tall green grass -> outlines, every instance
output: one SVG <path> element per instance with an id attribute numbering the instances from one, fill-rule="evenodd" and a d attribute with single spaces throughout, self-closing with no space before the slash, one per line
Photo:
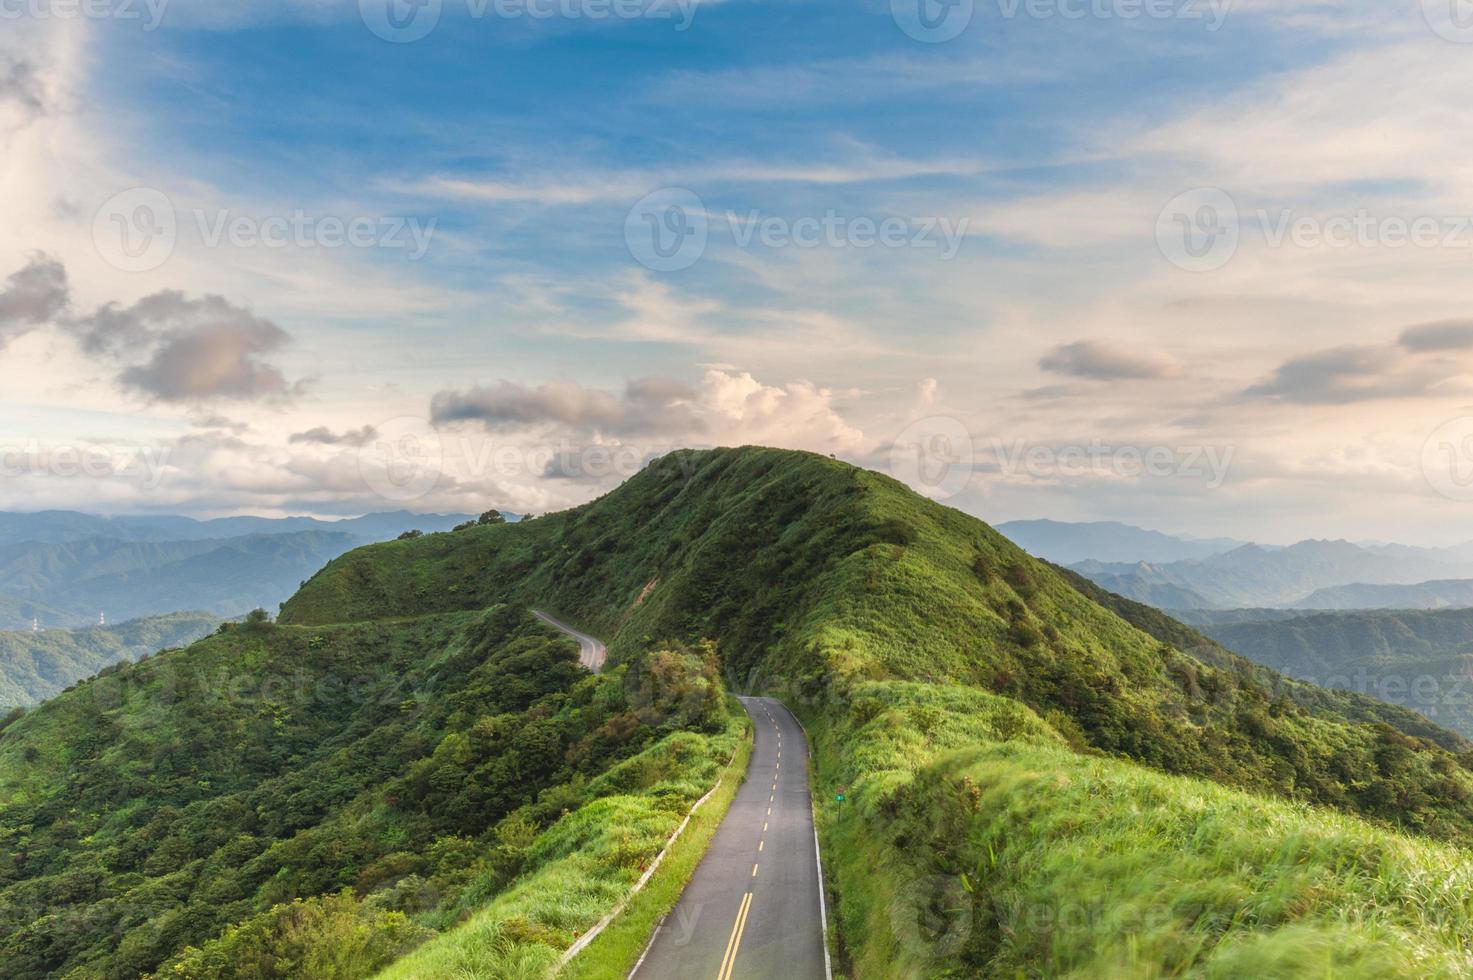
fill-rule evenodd
<path id="1" fill-rule="evenodd" d="M 715 640 L 733 683 L 784 697 L 807 723 L 814 743 L 821 830 L 836 908 L 840 969 L 856 977 L 1452 976 L 1469 973 L 1468 853 L 1453 844 L 1473 835 L 1473 777 L 1467 740 L 1377 701 L 1296 684 L 1208 644 L 1187 629 L 1114 603 L 1021 552 L 978 520 L 916 496 L 892 480 L 813 455 L 752 449 L 672 454 L 597 503 L 514 527 L 488 528 L 365 549 L 333 562 L 285 608 L 287 621 L 310 624 L 340 614 L 359 619 L 545 600 L 607 637 L 616 664 L 668 641 Z M 503 942 L 512 913 L 488 911 L 476 941 Z M 566 940 L 566 922 L 548 926 Z"/>
<path id="2" fill-rule="evenodd" d="M 706 794 L 745 736 L 747 720 L 740 707 L 731 702 L 728 728 L 717 736 L 679 731 L 589 782 L 588 792 L 594 800 L 565 816 L 534 841 L 519 879 L 461 923 L 378 974 L 379 980 L 504 980 L 546 977 L 552 973 L 563 953 L 584 933 L 615 908 L 662 849 L 696 800 Z"/>

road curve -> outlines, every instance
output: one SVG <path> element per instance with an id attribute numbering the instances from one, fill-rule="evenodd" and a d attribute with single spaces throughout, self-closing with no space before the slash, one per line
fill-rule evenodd
<path id="1" fill-rule="evenodd" d="M 580 645 L 580 663 L 594 673 L 600 672 L 607 658 L 607 649 L 605 644 L 596 638 L 575 629 L 545 612 L 533 609 L 533 614 L 556 629 L 574 638 Z"/>
<path id="2" fill-rule="evenodd" d="M 781 702 L 766 698 L 741 698 L 756 731 L 747 777 L 675 908 L 658 927 L 648 949 L 629 975 L 644 980 L 690 980 L 694 978 L 782 978 L 786 980 L 827 980 L 829 973 L 818 853 L 808 781 L 808 749 L 802 727 Z"/>

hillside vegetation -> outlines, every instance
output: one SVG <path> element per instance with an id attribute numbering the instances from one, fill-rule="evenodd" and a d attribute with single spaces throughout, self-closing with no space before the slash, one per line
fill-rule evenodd
<path id="1" fill-rule="evenodd" d="M 1208 840 L 1197 891 L 1161 889 L 1153 869 L 1172 845 L 1164 831 L 1116 837 L 1121 859 L 1101 870 L 1097 888 L 1154 895 L 1169 923 L 1121 974 L 1145 976 L 1255 967 L 1280 975 L 1423 975 L 1394 944 L 1415 931 L 1419 964 L 1453 976 L 1462 966 L 1458 944 L 1471 936 L 1467 909 L 1448 900 L 1419 918 L 1421 877 L 1452 853 L 1388 828 L 1460 840 L 1473 830 L 1473 791 L 1462 739 L 1404 711 L 1294 684 L 1207 642 L 1206 660 L 1181 650 L 1164 623 L 1152 635 L 1084 594 L 1071 579 L 1026 555 L 974 518 L 921 499 L 885 477 L 807 454 L 752 449 L 672 454 L 597 503 L 514 527 L 484 528 L 364 549 L 335 560 L 284 607 L 283 621 L 299 624 L 473 608 L 497 602 L 548 603 L 607 635 L 615 662 L 660 643 L 715 640 L 728 676 L 744 687 L 779 694 L 804 715 L 817 744 L 820 787 L 844 787 L 848 803 L 826 803 L 819 814 L 835 858 L 834 887 L 843 960 L 859 975 L 880 977 L 902 949 L 908 972 L 1013 975 L 1017 967 L 1053 976 L 1004 929 L 1004 941 L 948 941 L 953 928 L 971 938 L 998 934 L 985 920 L 1014 886 L 980 875 L 964 850 L 1000 817 L 994 808 L 958 809 L 933 794 L 987 794 L 985 782 L 1012 772 L 1069 785 L 1090 773 L 1106 773 L 1103 829 L 1153 808 L 1189 827 L 1207 794 L 1262 815 L 1277 836 L 1258 848 Z M 1035 866 L 1027 851 L 1092 823 L 1072 793 L 1030 795 L 1031 813 L 1014 827 L 1015 859 L 1037 876 L 1027 888 L 1066 894 L 1073 882 L 1064 866 Z M 1364 845 L 1354 862 L 1331 845 L 1302 852 L 1313 901 L 1288 898 L 1266 917 L 1243 882 L 1272 879 L 1285 852 L 1329 828 Z M 1129 920 L 1108 919 L 1069 939 L 1081 977 L 1133 946 Z M 1140 767 L 1208 779 L 1283 803 L 1153 774 Z M 981 748 L 996 762 L 961 781 L 942 778 L 976 762 Z M 977 897 L 956 922 L 955 890 Z M 1335 818 L 1304 804 L 1341 810 L 1371 823 Z M 916 848 L 918 826 L 929 835 L 925 849 Z"/>
<path id="2" fill-rule="evenodd" d="M 80 686 L 0 732 L 0 900 L 31 913 L 0 944 L 4 975 L 338 977 L 539 976 L 622 890 L 730 754 L 738 735 L 719 682 L 785 697 L 811 732 L 839 973 L 854 976 L 1124 976 L 1416 977 L 1466 975 L 1473 932 L 1468 855 L 1454 844 L 1473 831 L 1473 784 L 1466 740 L 1402 709 L 1298 684 L 1232 654 L 1183 626 L 1032 559 L 978 520 L 920 498 L 887 478 L 811 454 L 747 449 L 673 453 L 591 505 L 513 525 L 480 526 L 360 549 L 332 561 L 284 606 L 279 626 L 256 622 Z M 577 669 L 572 648 L 525 614 L 535 604 L 608 639 L 611 665 L 597 678 Z M 321 706 L 262 682 L 304 673 L 307 692 L 362 678 Z"/>
<path id="3" fill-rule="evenodd" d="M 31 705 L 55 695 L 68 686 L 122 660 L 131 660 L 192 642 L 215 630 L 220 618 L 205 613 L 178 613 L 101 627 L 72 631 L 0 632 L 0 708 Z"/>
<path id="4" fill-rule="evenodd" d="M 113 669 L 10 723 L 0 738 L 0 976 L 134 978 L 155 971 L 162 977 L 362 977 L 489 908 L 509 908 L 496 922 L 498 942 L 545 963 L 605 912 L 733 751 L 736 735 L 711 662 L 698 653 L 664 652 L 594 678 L 577 664 L 576 646 L 519 609 L 499 608 L 368 624 L 291 628 L 254 619 L 182 650 Z M 562 874 L 578 884 L 579 899 L 542 881 L 539 906 L 500 897 L 517 879 Z"/>
<path id="5" fill-rule="evenodd" d="M 1243 610 L 1220 614 L 1199 614 L 1208 621 L 1200 628 L 1224 645 L 1273 668 L 1323 686 L 1358 691 L 1401 704 L 1468 736 L 1473 736 L 1473 609 L 1441 610 L 1380 610 L 1264 615 L 1279 611 Z"/>
<path id="6" fill-rule="evenodd" d="M 52 543 L 24 542 L 0 546 L 0 617 L 9 612 L 11 619 L 0 619 L 0 627 L 25 631 L 37 616 L 43 628 L 83 628 L 97 623 L 100 611 L 116 622 L 189 610 L 207 611 L 221 618 L 237 617 L 257 607 L 274 608 L 306 578 L 333 557 L 368 542 L 347 534 L 313 531 L 167 542 L 90 539 Z"/>

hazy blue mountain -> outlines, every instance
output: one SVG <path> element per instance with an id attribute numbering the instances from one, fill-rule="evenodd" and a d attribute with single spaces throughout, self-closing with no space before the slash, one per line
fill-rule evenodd
<path id="1" fill-rule="evenodd" d="M 27 630 L 35 619 L 45 628 L 85 627 L 97 623 L 101 613 L 114 622 L 194 608 L 225 619 L 259 607 L 273 609 L 326 562 L 353 547 L 397 537 L 409 530 L 446 531 L 470 519 L 470 515 L 422 515 L 400 510 L 335 521 L 307 517 L 267 518 L 246 516 L 201 520 L 175 515 L 105 517 L 70 511 L 42 511 L 32 513 L 0 512 L 0 629 Z"/>
<path id="2" fill-rule="evenodd" d="M 1093 522 L 1073 523 L 1048 520 L 1011 521 L 997 526 L 997 530 L 1030 553 L 1056 563 L 1069 565 L 1088 560 L 1107 562 L 1167 562 L 1202 559 L 1243 546 L 1244 542 L 1228 539 L 1190 539 L 1117 522 Z"/>
<path id="3" fill-rule="evenodd" d="M 1410 585 L 1389 585 L 1353 584 L 1320 589 L 1294 604 L 1295 609 L 1418 609 L 1423 610 L 1473 607 L 1473 579 L 1452 579 L 1423 582 Z"/>
<path id="4" fill-rule="evenodd" d="M 1373 550 L 1344 541 L 1309 540 L 1282 549 L 1250 545 L 1200 560 L 1163 563 L 1112 563 L 1093 561 L 1076 563 L 1071 567 L 1103 586 L 1126 597 L 1167 608 L 1234 608 L 1260 606 L 1283 607 L 1298 604 L 1318 591 L 1348 585 L 1412 585 L 1436 579 L 1473 578 L 1473 563 L 1460 563 L 1446 551 L 1433 558 L 1410 549 L 1402 551 Z"/>
<path id="5" fill-rule="evenodd" d="M 99 538 L 121 541 L 177 541 L 232 538 L 246 535 L 322 531 L 350 534 L 373 541 L 389 539 L 409 529 L 419 528 L 427 533 L 449 530 L 472 515 L 414 514 L 403 510 L 332 521 L 306 517 L 268 518 L 248 516 L 200 520 L 178 515 L 155 515 L 104 517 L 70 511 L 0 512 L 0 545 L 23 542 L 64 543 Z"/>
<path id="6" fill-rule="evenodd" d="M 1440 724 L 1473 736 L 1473 608 L 1438 610 L 1375 610 L 1299 613 L 1276 610 L 1240 610 L 1191 614 L 1182 618 L 1195 621 L 1198 629 L 1233 651 L 1286 674 L 1325 687 L 1352 690 L 1409 707 Z"/>
<path id="7" fill-rule="evenodd" d="M 271 610 L 332 558 L 372 540 L 345 534 L 311 531 L 286 534 L 250 535 L 229 539 L 176 542 L 121 542 L 92 539 L 65 544 L 10 545 L 0 550 L 0 593 L 10 600 L 0 605 L 0 613 L 9 611 L 10 619 L 0 619 L 0 627 L 26 629 L 33 615 L 41 617 L 43 627 L 76 628 L 97 623 L 100 613 L 117 622 L 193 608 L 226 619 L 260 607 Z M 50 612 L 31 611 L 27 603 Z"/>
<path id="8" fill-rule="evenodd" d="M 206 613 L 178 613 L 131 621 L 113 626 L 70 630 L 0 632 L 0 708 L 32 705 L 60 693 L 65 688 L 123 660 L 137 660 L 163 649 L 184 646 L 210 633 L 219 625 L 219 618 Z"/>

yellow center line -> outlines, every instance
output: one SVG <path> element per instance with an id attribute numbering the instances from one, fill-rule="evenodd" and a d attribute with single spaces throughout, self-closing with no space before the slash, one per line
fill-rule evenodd
<path id="1" fill-rule="evenodd" d="M 718 976 L 718 980 L 729 980 L 746 921 L 752 898 L 752 894 L 749 890 L 744 896 L 726 950 Z"/>
<path id="2" fill-rule="evenodd" d="M 755 878 L 758 872 L 759 864 L 755 863 L 754 864 L 751 877 Z"/>
<path id="3" fill-rule="evenodd" d="M 768 830 L 768 823 L 766 820 L 764 823 L 763 831 L 765 834 Z"/>
<path id="4" fill-rule="evenodd" d="M 759 840 L 759 853 L 763 852 L 765 845 L 765 840 Z"/>

